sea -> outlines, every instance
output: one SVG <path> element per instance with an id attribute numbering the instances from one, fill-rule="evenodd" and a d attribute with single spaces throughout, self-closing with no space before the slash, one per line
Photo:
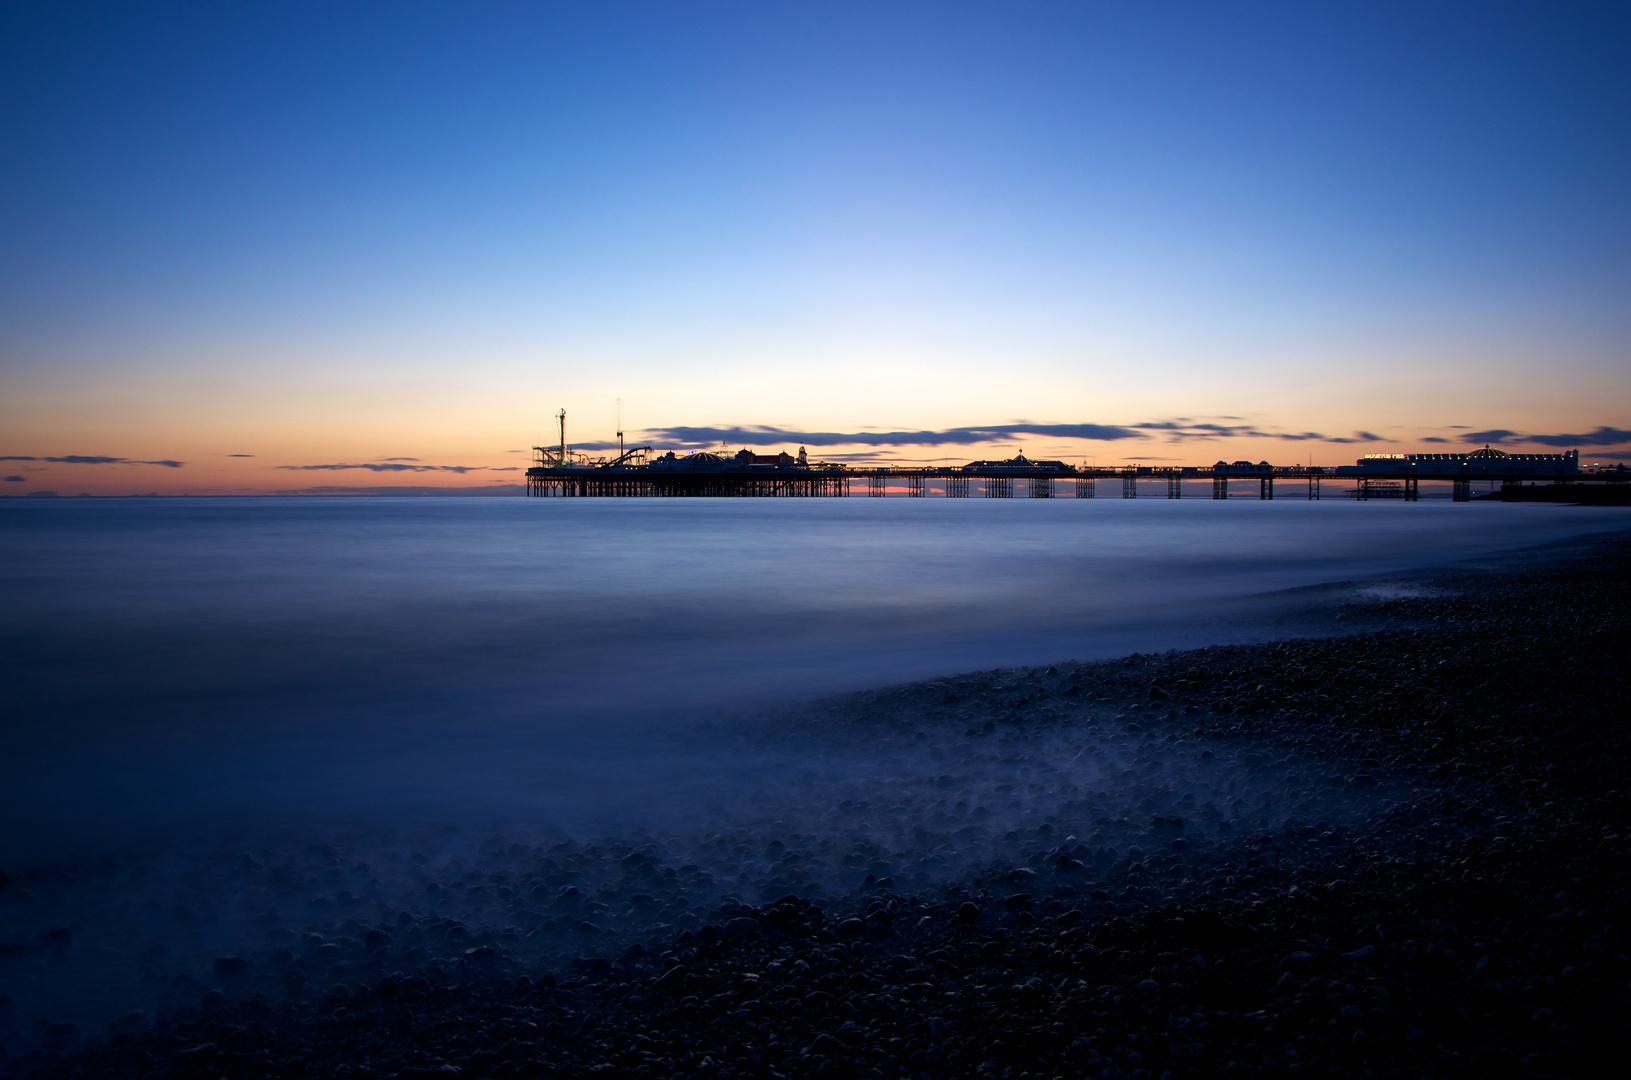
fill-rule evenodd
<path id="1" fill-rule="evenodd" d="M 1329 621 L 1331 590 L 1427 566 L 1465 562 L 1631 526 L 1627 509 L 1529 505 L 1278 500 L 154 498 L 0 500 L 0 671 L 6 689 L 0 767 L 0 858 L 22 858 L 153 829 L 165 833 L 244 815 L 489 815 L 555 822 L 586 813 L 635 814 L 685 796 L 682 761 L 698 754 L 697 726 L 809 698 L 957 673 L 1343 629 Z"/>
<path id="2" fill-rule="evenodd" d="M 796 892 L 843 911 L 880 887 L 927 897 L 1023 865 L 1062 839 L 1106 866 L 1141 859 L 1160 822 L 1188 821 L 1194 851 L 1288 830 L 1356 828 L 1416 794 L 1420 776 L 1381 774 L 1357 788 L 1341 752 L 1265 752 L 1258 743 L 1130 724 L 1111 700 L 1075 702 L 1065 720 L 1006 732 L 979 721 L 1040 682 L 1012 669 L 1216 644 L 1365 631 L 1359 601 L 1435 589 L 1428 566 L 1493 564 L 1631 525 L 1627 509 L 1433 502 L 910 499 L 0 498 L 0 1060 L 207 1010 L 235 997 L 317 994 L 411 968 L 449 985 L 477 975 L 463 956 L 473 940 L 499 950 L 509 971 L 556 972 L 643 942 L 658 946 L 731 910 Z M 951 703 L 951 721 L 900 728 L 884 687 L 961 675 L 924 691 Z M 371 929 L 402 938 L 388 950 L 364 946 Z"/>

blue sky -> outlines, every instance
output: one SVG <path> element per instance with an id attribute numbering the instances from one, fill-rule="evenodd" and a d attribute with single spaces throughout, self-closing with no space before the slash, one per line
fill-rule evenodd
<path id="1" fill-rule="evenodd" d="M 541 440 L 564 405 L 581 440 L 607 439 L 619 397 L 630 432 L 696 428 L 868 433 L 1034 425 L 1180 425 L 1190 436 L 1106 442 L 1044 435 L 994 443 L 1074 459 L 1287 457 L 1275 434 L 1380 435 L 1395 450 L 1491 430 L 1542 436 L 1631 427 L 1631 199 L 1631 15 L 1616 5 L 627 4 L 392 4 L 13 5 L 3 10 L 0 178 L 0 455 L 187 462 L 185 467 L 120 465 L 101 484 L 231 490 L 287 485 L 274 467 L 416 458 L 438 465 L 503 467 L 506 452 Z M 903 459 L 953 452 L 908 442 L 886 451 Z M 1328 461 L 1350 456 L 1345 443 L 1318 444 Z"/>

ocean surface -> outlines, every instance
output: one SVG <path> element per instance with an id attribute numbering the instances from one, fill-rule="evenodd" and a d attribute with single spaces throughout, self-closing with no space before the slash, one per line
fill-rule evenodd
<path id="1" fill-rule="evenodd" d="M 1623 508 L 1283 500 L 540 500 L 284 499 L 0 500 L 0 674 L 6 688 L 0 764 L 0 859 L 152 830 L 162 833 L 246 815 L 493 817 L 555 823 L 586 814 L 639 817 L 686 804 L 689 784 L 717 754 L 698 726 L 799 699 L 953 673 L 1340 629 L 1302 622 L 1334 584 L 1506 552 L 1631 525 Z"/>
<path id="2" fill-rule="evenodd" d="M 1159 823 L 1183 820 L 1196 859 L 1261 833 L 1358 827 L 1410 796 L 1421 777 L 1382 774 L 1356 788 L 1342 752 L 1295 753 L 1128 724 L 1128 702 L 1078 700 L 1067 722 L 1008 732 L 975 719 L 902 727 L 889 695 L 800 710 L 811 698 L 982 669 L 988 676 L 924 690 L 972 717 L 994 715 L 1037 683 L 991 669 L 1349 629 L 1339 618 L 1344 599 L 1432 587 L 1409 572 L 1631 527 L 1625 509 L 1435 503 L 899 500 L 154 499 L 0 500 L 0 1059 L 37 1049 L 43 1031 L 89 1033 L 207 1010 L 224 995 L 319 993 L 414 968 L 442 984 L 473 977 L 464 955 L 473 940 L 534 971 L 565 970 L 583 953 L 606 956 L 793 891 L 845 911 L 876 881 L 923 895 L 1026 865 L 1064 838 L 1095 860 L 1077 889 L 1167 843 Z M 402 939 L 389 950 L 364 947 L 369 927 Z"/>

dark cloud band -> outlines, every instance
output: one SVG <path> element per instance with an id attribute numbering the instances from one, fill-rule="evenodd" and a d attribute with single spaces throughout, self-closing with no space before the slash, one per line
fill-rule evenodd
<path id="1" fill-rule="evenodd" d="M 886 447 L 967 445 L 1014 441 L 1024 436 L 1109 442 L 1161 438 L 1169 442 L 1247 438 L 1343 443 L 1386 441 L 1381 436 L 1361 431 L 1350 437 L 1334 437 L 1315 432 L 1289 433 L 1267 432 L 1253 426 L 1179 420 L 1116 425 L 1084 423 L 1056 424 L 1026 422 L 934 430 L 878 432 L 822 432 L 800 431 L 769 426 L 675 427 L 649 429 L 652 442 L 665 446 L 700 448 L 720 445 L 757 446 L 796 444 L 808 446 L 863 446 Z M 608 444 L 580 444 L 583 449 L 604 449 Z"/>
<path id="2" fill-rule="evenodd" d="M 1459 437 L 1463 442 L 1484 445 L 1506 445 L 1518 443 L 1528 443 L 1556 447 L 1598 447 L 1623 445 L 1631 443 L 1631 431 L 1607 426 L 1598 426 L 1593 432 L 1581 434 L 1545 434 L 1527 435 L 1507 429 L 1495 429 L 1465 433 Z"/>
<path id="3" fill-rule="evenodd" d="M 279 465 L 275 469 L 293 471 L 324 471 L 365 470 L 375 472 L 394 473 L 407 472 L 414 473 L 437 472 L 449 472 L 462 475 L 467 472 L 484 470 L 488 467 L 455 465 L 451 466 L 443 466 L 408 464 L 397 462 L 385 462 L 383 463 L 341 463 L 306 465 Z"/>
<path id="4" fill-rule="evenodd" d="M 692 446 L 708 446 L 724 443 L 732 445 L 774 445 L 797 443 L 808 446 L 919 446 L 964 445 L 1010 440 L 1022 435 L 1099 440 L 1137 439 L 1148 437 L 1130 428 L 1090 424 L 1011 424 L 986 427 L 955 428 L 937 431 L 852 432 L 848 433 L 798 431 L 766 426 L 704 427 L 675 427 L 650 429 L 656 441 Z"/>
<path id="5" fill-rule="evenodd" d="M 33 461 L 54 463 L 89 464 L 155 465 L 171 468 L 184 468 L 184 462 L 166 459 L 162 460 L 140 460 L 109 456 L 89 455 L 46 456 L 42 457 L 14 455 L 0 456 L 0 461 Z"/>

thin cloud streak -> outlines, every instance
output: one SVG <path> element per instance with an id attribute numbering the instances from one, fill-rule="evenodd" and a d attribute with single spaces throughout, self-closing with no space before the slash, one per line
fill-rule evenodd
<path id="1" fill-rule="evenodd" d="M 1556 447 L 1581 447 L 1616 446 L 1631 443 L 1631 431 L 1607 426 L 1600 426 L 1590 433 L 1578 434 L 1567 433 L 1526 435 L 1507 429 L 1493 429 L 1485 431 L 1469 432 L 1460 436 L 1462 442 L 1498 446 L 1519 443 L 1528 443 Z"/>
<path id="2" fill-rule="evenodd" d="M 340 463 L 305 465 L 282 465 L 273 467 L 278 470 L 297 471 L 324 471 L 365 470 L 375 472 L 409 472 L 413 473 L 436 472 L 450 472 L 462 475 L 467 472 L 484 470 L 488 467 L 455 465 L 451 466 L 417 465 L 393 462 L 383 463 Z"/>
<path id="3" fill-rule="evenodd" d="M 1470 432 L 1461 436 L 1462 441 L 1469 444 L 1502 445 L 1521 438 L 1517 432 L 1506 429 L 1493 429 L 1488 431 Z"/>
<path id="4" fill-rule="evenodd" d="M 1138 439 L 1148 437 L 1128 428 L 1093 424 L 1011 424 L 947 429 L 940 431 L 849 432 L 802 432 L 768 426 L 704 427 L 674 427 L 649 429 L 658 441 L 689 447 L 706 447 L 721 443 L 745 445 L 775 445 L 797 443 L 808 446 L 918 446 L 967 445 L 990 442 L 1010 441 L 1022 435 L 1100 440 Z"/>
<path id="5" fill-rule="evenodd" d="M 98 455 L 81 455 L 47 456 L 42 457 L 15 455 L 0 456 L 0 461 L 36 461 L 54 463 L 87 464 L 157 465 L 169 468 L 184 468 L 184 462 L 169 459 L 157 460 L 140 460 Z"/>
<path id="6" fill-rule="evenodd" d="M 1585 434 L 1530 435 L 1525 441 L 1550 446 L 1611 446 L 1631 443 L 1631 430 L 1624 430 L 1600 425 L 1595 431 Z"/>
<path id="7" fill-rule="evenodd" d="M 706 448 L 720 445 L 761 446 L 797 444 L 808 446 L 955 446 L 1018 441 L 1022 436 L 1108 442 L 1160 438 L 1169 443 L 1247 438 L 1338 443 L 1390 441 L 1364 430 L 1349 437 L 1335 437 L 1316 432 L 1274 432 L 1243 424 L 1225 424 L 1177 419 L 1117 425 L 1086 423 L 1017 423 L 961 427 L 939 430 L 872 432 L 812 432 L 757 425 L 704 427 L 680 426 L 648 429 L 652 442 L 665 448 Z M 611 444 L 579 443 L 581 449 L 605 449 Z"/>

